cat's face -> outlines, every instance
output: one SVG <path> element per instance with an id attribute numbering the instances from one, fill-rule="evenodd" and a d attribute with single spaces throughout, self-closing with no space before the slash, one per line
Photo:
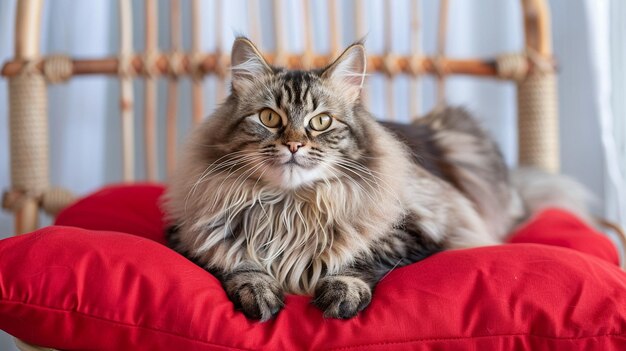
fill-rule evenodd
<path id="1" fill-rule="evenodd" d="M 357 162 L 364 154 L 363 145 L 366 141 L 361 120 L 370 116 L 357 116 L 355 110 L 365 71 L 365 54 L 361 44 L 353 45 L 334 63 L 324 70 L 312 71 L 293 71 L 271 68 L 263 59 L 251 43 L 245 39 L 237 39 L 233 48 L 233 92 L 229 103 L 235 103 L 235 124 L 230 128 L 231 140 L 239 145 L 237 152 L 247 156 L 241 160 L 250 166 L 247 172 L 281 188 L 292 189 L 335 178 L 353 177 L 357 167 L 362 167 Z"/>

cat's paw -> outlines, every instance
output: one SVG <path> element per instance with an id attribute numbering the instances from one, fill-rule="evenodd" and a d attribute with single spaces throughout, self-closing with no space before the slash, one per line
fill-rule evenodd
<path id="1" fill-rule="evenodd" d="M 324 317 L 329 318 L 336 318 L 347 319 L 356 316 L 358 312 L 368 306 L 371 300 L 371 289 L 364 281 L 356 277 L 344 276 L 330 276 L 322 279 L 318 284 L 315 291 L 315 297 L 312 303 L 324 312 Z"/>
<path id="2" fill-rule="evenodd" d="M 263 272 L 249 272 L 235 273 L 228 276 L 223 283 L 226 291 L 229 297 L 234 304 L 236 309 L 241 310 L 247 318 L 262 321 L 267 321 L 279 312 L 284 305 L 284 298 L 282 290 L 276 281 L 271 277 Z"/>

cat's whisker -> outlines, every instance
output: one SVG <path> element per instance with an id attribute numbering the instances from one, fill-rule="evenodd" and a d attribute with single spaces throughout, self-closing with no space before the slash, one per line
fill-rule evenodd
<path id="1" fill-rule="evenodd" d="M 267 158 L 259 158 L 259 159 L 254 160 L 259 162 L 246 171 L 242 172 L 242 173 L 236 180 L 235 178 L 235 183 L 239 182 L 239 185 L 237 189 L 235 189 L 235 192 L 240 192 L 241 189 L 247 180 L 259 169 L 264 166 L 268 166 L 264 163 L 269 159 Z M 245 175 L 244 179 L 240 181 L 241 177 L 242 177 Z M 260 178 L 260 175 L 257 180 L 257 183 Z"/>
<path id="2" fill-rule="evenodd" d="M 394 195 L 394 198 L 399 199 L 399 196 L 387 181 L 381 177 L 374 174 L 374 173 L 378 173 L 388 178 L 388 175 L 384 175 L 383 173 L 374 171 L 359 164 L 353 161 L 348 159 L 342 158 L 342 162 L 343 161 L 348 164 L 343 164 L 346 166 L 350 165 L 355 168 L 370 175 L 375 183 L 380 187 L 379 181 L 382 182 L 386 191 L 390 192 L 390 194 Z"/>
<path id="3" fill-rule="evenodd" d="M 371 179 L 366 178 L 363 174 L 359 173 L 359 169 L 355 169 L 348 164 L 344 162 L 335 162 L 334 165 L 342 168 L 348 171 L 352 174 L 353 174 L 366 183 L 370 188 L 374 189 L 372 184 L 376 185 L 379 191 L 380 191 L 380 187 L 371 173 L 367 172 L 365 169 L 361 170 L 364 173 L 373 178 Z M 343 174 L 350 178 L 353 178 L 348 174 L 344 172 L 343 173 Z"/>
<path id="4" fill-rule="evenodd" d="M 216 190 L 217 191 L 221 190 L 221 189 L 223 185 L 230 176 L 236 172 L 233 169 L 235 165 L 232 165 L 228 171 L 228 172 L 221 182 L 218 186 Z M 213 200 L 211 206 L 211 208 L 215 208 L 216 204 L 217 204 L 218 198 L 214 196 L 213 195 Z M 247 161 L 253 160 L 257 156 L 250 156 L 245 159 Z M 216 176 L 226 171 L 226 169 L 222 169 L 217 173 L 213 175 Z M 242 166 L 245 167 L 246 163 Z"/>
<path id="5" fill-rule="evenodd" d="M 185 213 L 187 210 L 188 200 L 190 196 L 194 195 L 197 188 L 209 175 L 221 168 L 226 167 L 232 162 L 241 162 L 246 161 L 248 156 L 252 156 L 249 151 L 240 151 L 225 155 L 221 157 L 217 160 L 212 163 L 203 171 L 201 175 L 198 179 L 192 186 L 190 190 L 187 194 L 185 198 Z M 216 164 L 220 160 L 227 157 L 232 157 L 235 159 L 229 159 L 220 163 Z"/>
<path id="6" fill-rule="evenodd" d="M 340 167 L 345 170 L 350 172 L 350 173 L 355 175 L 358 179 L 362 180 L 365 184 L 371 187 L 374 185 L 376 185 L 378 189 L 379 187 L 376 181 L 372 176 L 371 180 L 369 177 L 365 177 L 363 173 L 366 175 L 371 176 L 371 175 L 364 172 L 359 174 L 359 170 L 340 162 L 338 162 L 335 165 L 336 167 Z M 344 172 L 348 177 L 353 178 L 350 175 Z M 373 187 L 372 190 L 374 190 Z"/>
<path id="7" fill-rule="evenodd" d="M 209 174 L 214 171 L 215 171 L 215 167 L 218 167 L 225 163 L 238 159 L 241 155 L 245 155 L 250 153 L 249 151 L 243 150 L 227 154 L 219 158 L 207 166 L 205 170 L 201 174 L 198 180 L 199 182 L 203 179 Z M 219 162 L 225 158 L 230 158 L 225 161 Z M 197 183 L 193 185 L 197 187 Z"/>
<path id="8" fill-rule="evenodd" d="M 339 179 L 341 178 L 339 175 L 343 175 L 345 179 L 355 186 L 361 190 L 360 192 L 368 196 L 372 203 L 376 203 L 367 190 L 360 184 L 349 175 L 342 170 L 334 167 L 338 165 L 336 164 L 330 164 L 329 162 L 330 167 L 329 171 L 334 174 L 335 178 Z M 337 172 L 340 172 L 338 176 Z M 373 189 L 371 186 L 369 187 Z"/>
<path id="9" fill-rule="evenodd" d="M 391 176 L 387 173 L 386 173 L 374 170 L 369 167 L 367 167 L 355 161 L 350 159 L 343 156 L 339 156 L 338 158 L 342 161 L 351 165 L 373 176 L 375 175 L 373 174 L 378 174 L 382 176 Z"/>
<path id="10" fill-rule="evenodd" d="M 226 176 L 219 185 L 217 190 L 220 191 L 225 182 L 229 179 L 232 174 L 234 174 L 234 173 L 231 166 L 231 168 Z M 251 158 L 246 160 L 249 161 L 258 161 L 263 159 L 261 156 L 255 155 Z M 234 193 L 232 191 L 229 191 L 225 193 L 228 194 L 227 200 L 231 198 L 231 197 Z M 214 201 L 212 207 L 215 206 L 215 205 L 217 201 L 217 197 L 214 197 Z M 244 170 L 242 174 L 246 174 L 250 169 L 246 170 Z M 249 164 L 244 164 L 244 168 L 246 166 L 254 167 Z M 229 189 L 230 190 L 231 190 L 234 185 L 233 183 Z M 237 179 L 239 179 L 240 175 Z"/>
<path id="11" fill-rule="evenodd" d="M 233 147 L 233 144 L 231 143 L 212 144 L 207 144 L 196 142 L 190 141 L 189 144 L 204 147 L 210 148 L 227 147 Z"/>
<path id="12" fill-rule="evenodd" d="M 336 169 L 337 171 L 345 175 L 346 180 L 347 179 L 353 184 L 360 189 L 363 194 L 369 198 L 372 203 L 373 204 L 377 204 L 380 202 L 375 200 L 370 193 L 371 192 L 367 190 L 360 184 L 341 169 Z M 375 190 L 373 186 L 370 184 L 366 182 L 366 184 L 368 184 L 372 190 Z M 341 165 L 337 164 L 335 165 L 343 168 Z M 361 179 L 363 179 L 362 176 Z"/>
<path id="13" fill-rule="evenodd" d="M 210 173 L 217 171 L 219 169 L 225 168 L 242 163 L 250 161 L 250 158 L 258 156 L 256 153 L 252 153 L 248 152 L 247 153 L 221 162 L 213 167 L 209 172 Z"/>
<path id="14" fill-rule="evenodd" d="M 400 258 L 385 275 L 380 278 L 379 282 L 385 279 L 392 271 L 398 267 L 403 260 L 405 258 Z"/>
<path id="15" fill-rule="evenodd" d="M 227 193 L 232 195 L 224 201 L 228 204 L 224 210 L 226 213 L 227 222 L 234 222 L 234 219 L 232 210 L 238 208 L 248 201 L 246 199 L 247 197 L 245 192 L 240 191 L 242 183 L 237 184 L 238 180 L 243 176 L 247 174 L 253 174 L 256 169 L 262 166 L 262 164 L 258 164 L 256 165 L 250 165 L 248 169 L 241 173 L 237 179 L 235 179 Z M 234 191 L 232 188 L 236 185 L 238 185 L 238 189 Z M 237 196 L 233 201 L 233 198 L 235 195 Z M 247 178 L 250 176 L 246 176 L 246 180 Z"/>
<path id="16" fill-rule="evenodd" d="M 269 164 L 266 164 L 262 172 L 259 176 L 252 189 L 253 194 L 255 193 L 255 189 L 259 182 L 263 177 L 270 166 Z M 263 194 L 259 194 L 257 200 L 258 203 L 260 207 L 264 213 L 267 219 L 269 217 L 265 208 L 263 205 L 262 197 L 261 195 Z"/>

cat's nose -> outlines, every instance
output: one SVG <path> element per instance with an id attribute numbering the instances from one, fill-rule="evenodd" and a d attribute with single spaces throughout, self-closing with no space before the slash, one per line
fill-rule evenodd
<path id="1" fill-rule="evenodd" d="M 295 142 L 291 141 L 289 142 L 285 142 L 284 145 L 288 147 L 291 153 L 294 154 L 298 151 L 299 148 L 303 146 L 304 145 L 300 142 Z"/>

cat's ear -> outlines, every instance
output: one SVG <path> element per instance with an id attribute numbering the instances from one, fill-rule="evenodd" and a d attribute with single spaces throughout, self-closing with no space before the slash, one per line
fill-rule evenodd
<path id="1" fill-rule="evenodd" d="M 355 100 L 359 97 L 361 89 L 364 83 L 366 72 L 367 59 L 365 49 L 362 43 L 355 43 L 349 47 L 329 66 L 322 72 L 322 78 L 329 79 L 333 81 L 337 84 L 343 87 L 345 92 L 351 100 Z"/>
<path id="2" fill-rule="evenodd" d="M 238 37 L 234 42 L 232 47 L 231 56 L 232 85 L 235 92 L 242 91 L 248 86 L 252 85 L 255 79 L 264 75 L 273 73 L 272 69 L 262 56 L 260 52 L 252 42 L 246 38 L 242 37 Z"/>

